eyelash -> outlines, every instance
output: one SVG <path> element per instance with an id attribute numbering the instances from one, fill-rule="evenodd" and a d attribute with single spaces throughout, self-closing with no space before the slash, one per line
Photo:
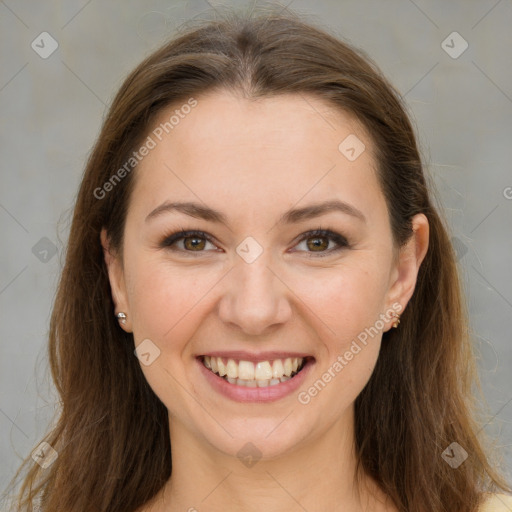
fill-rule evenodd
<path id="1" fill-rule="evenodd" d="M 298 244 L 311 238 L 327 238 L 339 245 L 332 249 L 318 252 L 312 251 L 300 251 L 309 253 L 312 257 L 324 257 L 337 252 L 345 248 L 350 248 L 350 245 L 345 237 L 336 232 L 329 229 L 323 229 L 318 229 L 306 232 L 297 243 Z M 206 252 L 204 250 L 200 251 L 192 251 L 172 248 L 173 244 L 182 239 L 195 237 L 199 238 L 203 238 L 214 245 L 215 243 L 211 236 L 202 231 L 196 230 L 181 230 L 167 235 L 161 243 L 159 248 L 170 248 L 172 250 L 194 254 L 197 253 Z"/>

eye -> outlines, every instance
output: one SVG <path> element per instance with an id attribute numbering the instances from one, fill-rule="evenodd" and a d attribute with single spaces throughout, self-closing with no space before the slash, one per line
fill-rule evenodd
<path id="1" fill-rule="evenodd" d="M 187 230 L 189 231 L 182 230 L 166 237 L 160 245 L 163 248 L 170 248 L 173 250 L 184 252 L 204 252 L 204 248 L 207 243 L 214 245 L 210 236 L 201 231 L 193 230 Z M 175 248 L 178 242 L 180 242 L 183 241 L 182 247 Z"/>
<path id="2" fill-rule="evenodd" d="M 338 251 L 344 248 L 349 248 L 350 246 L 346 238 L 338 233 L 327 229 L 319 229 L 305 233 L 302 237 L 298 245 L 304 242 L 306 243 L 306 250 L 301 252 L 307 252 L 311 258 L 312 255 L 322 257 Z M 206 244 L 210 244 L 214 247 L 216 247 L 211 236 L 204 232 L 196 230 L 181 230 L 181 231 L 170 234 L 161 242 L 160 247 L 165 248 L 184 253 L 198 253 L 205 252 Z M 334 247 L 329 248 L 330 242 L 334 242 Z M 182 242 L 181 246 L 178 245 Z"/>
<path id="3" fill-rule="evenodd" d="M 333 231 L 325 229 L 319 229 L 305 233 L 299 244 L 305 242 L 307 249 L 313 249 L 310 251 L 305 251 L 310 253 L 308 256 L 312 257 L 311 252 L 316 256 L 323 257 L 338 251 L 344 248 L 349 248 L 349 243 L 345 237 Z M 335 247 L 328 249 L 330 241 L 335 243 Z"/>

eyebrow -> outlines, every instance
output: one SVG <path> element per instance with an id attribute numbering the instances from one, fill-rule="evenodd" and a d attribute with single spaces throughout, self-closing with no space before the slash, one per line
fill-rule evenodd
<path id="1" fill-rule="evenodd" d="M 278 224 L 289 224 L 296 223 L 317 217 L 332 212 L 337 211 L 354 217 L 366 223 L 366 218 L 362 212 L 351 204 L 336 199 L 328 201 L 313 204 L 300 208 L 291 209 L 284 213 L 279 219 Z M 144 221 L 147 222 L 165 213 L 172 212 L 179 212 L 195 218 L 222 224 L 227 225 L 229 224 L 226 216 L 221 212 L 199 203 L 193 202 L 174 202 L 166 201 L 149 213 Z"/>

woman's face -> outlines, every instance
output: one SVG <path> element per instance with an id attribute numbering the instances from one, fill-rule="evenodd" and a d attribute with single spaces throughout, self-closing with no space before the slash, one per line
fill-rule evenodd
<path id="1" fill-rule="evenodd" d="M 154 143 L 134 171 L 136 180 L 125 225 L 124 260 L 107 257 L 116 311 L 126 311 L 128 319 L 123 328 L 133 333 L 144 374 L 153 390 L 169 410 L 171 425 L 180 425 L 204 446 L 233 456 L 250 441 L 264 457 L 273 458 L 320 436 L 332 427 L 350 425 L 354 401 L 370 377 L 379 354 L 382 332 L 392 328 L 391 311 L 401 312 L 412 294 L 418 269 L 425 252 L 429 229 L 424 216 L 416 216 L 414 226 L 417 236 L 395 259 L 385 199 L 378 185 L 370 138 L 354 118 L 339 112 L 317 98 L 293 95 L 257 100 L 242 99 L 228 92 L 218 92 L 196 98 L 197 104 L 191 109 L 178 105 L 163 112 L 150 135 Z M 203 365 L 203 356 L 220 357 L 227 371 L 251 385 L 243 386 L 228 382 Z M 303 357 L 308 364 L 293 379 L 280 378 L 294 358 Z M 202 231 L 208 238 L 197 234 L 165 244 L 170 234 L 183 230 Z M 166 131 L 161 128 L 177 108 L 181 114 Z M 195 203 L 196 207 L 162 208 L 169 203 Z M 307 233 L 319 229 L 331 230 L 335 238 Z M 339 208 L 324 209 L 321 205 L 338 200 Z"/>

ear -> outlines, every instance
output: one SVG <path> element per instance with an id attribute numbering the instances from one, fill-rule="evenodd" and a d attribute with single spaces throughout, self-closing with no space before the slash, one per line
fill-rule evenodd
<path id="1" fill-rule="evenodd" d="M 113 300 L 115 308 L 115 313 L 124 312 L 127 316 L 125 325 L 119 321 L 119 325 L 127 332 L 131 332 L 131 317 L 127 297 L 123 266 L 118 256 L 111 249 L 107 234 L 106 229 L 102 228 L 100 235 L 100 239 L 104 254 L 105 263 L 107 268 Z"/>
<path id="2" fill-rule="evenodd" d="M 414 291 L 420 266 L 427 252 L 429 244 L 429 225 L 428 220 L 424 214 L 416 214 L 412 220 L 412 224 L 413 234 L 404 247 L 400 248 L 396 263 L 391 273 L 390 286 L 387 296 L 387 306 L 389 312 L 392 304 L 398 303 L 402 306 L 401 312 L 405 309 Z M 389 329 L 393 323 L 394 319 L 390 323 Z"/>

